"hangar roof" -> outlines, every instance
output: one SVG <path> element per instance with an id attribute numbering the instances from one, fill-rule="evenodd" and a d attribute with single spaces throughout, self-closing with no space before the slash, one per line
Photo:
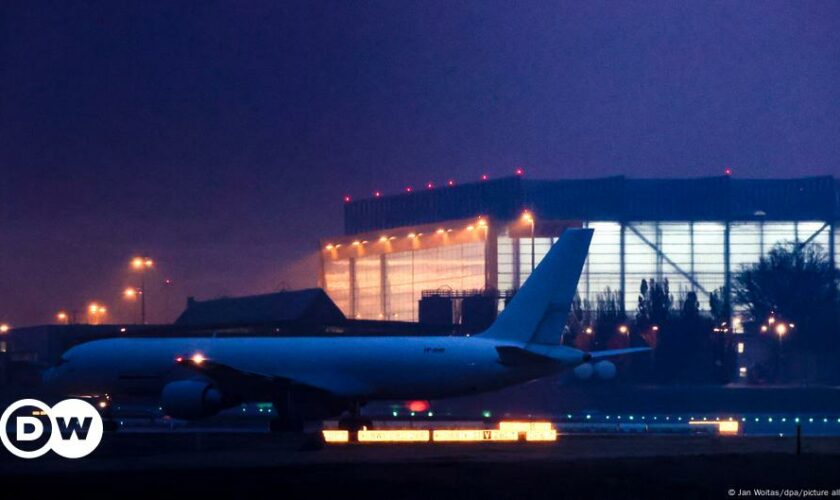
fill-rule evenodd
<path id="1" fill-rule="evenodd" d="M 524 209 L 530 209 L 540 217 L 554 219 L 642 221 L 811 220 L 830 221 L 840 216 L 840 182 L 831 176 L 784 179 L 739 179 L 728 176 L 676 179 L 634 179 L 623 176 L 589 179 L 536 180 L 515 176 L 481 182 L 353 201 L 345 204 L 345 235 L 383 229 L 474 217 L 484 215 L 505 220 L 514 219 Z"/>

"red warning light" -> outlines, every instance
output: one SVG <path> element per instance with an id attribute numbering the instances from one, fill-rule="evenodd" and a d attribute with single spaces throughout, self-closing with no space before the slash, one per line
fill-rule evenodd
<path id="1" fill-rule="evenodd" d="M 405 188 L 405 191 L 409 193 L 411 193 L 413 190 L 414 189 L 410 186 L 409 186 Z"/>
<path id="2" fill-rule="evenodd" d="M 455 181 L 453 179 L 449 179 L 447 183 L 448 186 L 451 187 L 455 185 Z"/>
<path id="3" fill-rule="evenodd" d="M 434 187 L 433 183 L 432 182 L 428 182 L 426 185 L 427 189 L 433 189 Z"/>
<path id="4" fill-rule="evenodd" d="M 488 180 L 488 175 L 486 174 L 482 174 L 481 176 L 481 180 L 484 181 Z"/>
<path id="5" fill-rule="evenodd" d="M 345 195 L 344 197 L 344 201 L 345 203 L 349 203 L 351 200 L 351 196 L 349 195 Z"/>
<path id="6" fill-rule="evenodd" d="M 731 176 L 732 174 L 732 169 L 727 167 L 726 169 L 725 167 L 724 174 L 727 176 Z"/>
<path id="7" fill-rule="evenodd" d="M 524 175 L 524 169 L 520 167 L 515 169 L 515 175 L 520 176 Z"/>
<path id="8" fill-rule="evenodd" d="M 430 406 L 429 402 L 424 400 L 417 400 L 413 401 L 409 401 L 406 405 L 409 411 L 414 412 L 425 412 L 429 410 Z"/>
<path id="9" fill-rule="evenodd" d="M 375 197 L 377 198 L 381 197 L 381 193 L 380 191 L 376 191 L 374 194 Z"/>

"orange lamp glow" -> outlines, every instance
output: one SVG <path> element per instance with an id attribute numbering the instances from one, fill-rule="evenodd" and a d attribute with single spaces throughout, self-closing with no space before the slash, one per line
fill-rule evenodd
<path id="1" fill-rule="evenodd" d="M 500 441 L 509 442 L 517 441 L 519 438 L 519 433 L 515 431 L 494 429 L 437 429 L 432 432 L 432 441 L 437 442 L 496 442 Z"/>
<path id="2" fill-rule="evenodd" d="M 357 439 L 359 443 L 378 442 L 428 442 L 430 438 L 430 430 L 410 429 L 412 430 L 360 430 L 357 434 Z"/>
<path id="3" fill-rule="evenodd" d="M 322 434 L 325 442 L 328 443 L 345 443 L 349 442 L 349 432 L 346 430 L 322 430 Z"/>

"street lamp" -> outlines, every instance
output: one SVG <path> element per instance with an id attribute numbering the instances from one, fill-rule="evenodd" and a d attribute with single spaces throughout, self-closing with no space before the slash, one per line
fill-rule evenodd
<path id="1" fill-rule="evenodd" d="M 8 332 L 11 328 L 9 324 L 3 323 L 4 324 L 0 324 L 0 333 L 4 334 Z"/>
<path id="2" fill-rule="evenodd" d="M 89 322 L 92 324 L 98 324 L 101 320 L 107 313 L 106 307 L 95 302 L 89 303 L 88 310 Z"/>
<path id="3" fill-rule="evenodd" d="M 535 266 L 535 220 L 532 214 L 527 210 L 522 213 L 522 220 L 530 225 L 531 251 L 531 273 L 533 273 Z"/>
<path id="4" fill-rule="evenodd" d="M 128 287 L 123 291 L 123 295 L 126 300 L 131 301 L 137 300 L 138 296 L 142 298 L 143 294 L 143 288 Z M 140 314 L 142 323 L 145 323 L 144 311 L 142 305 L 142 300 L 140 301 L 141 309 Z"/>
<path id="5" fill-rule="evenodd" d="M 789 329 L 789 325 L 783 322 L 778 322 L 775 327 L 775 333 L 777 334 L 780 346 L 781 347 L 783 337 L 788 333 Z M 793 324 L 790 324 L 790 328 L 793 328 Z"/>
<path id="6" fill-rule="evenodd" d="M 69 315 L 64 311 L 59 311 L 56 315 L 56 317 L 57 321 L 61 324 L 68 324 L 69 322 Z"/>
<path id="7" fill-rule="evenodd" d="M 134 298 L 136 295 L 140 295 L 141 318 L 141 324 L 146 324 L 146 308 L 145 299 L 146 295 L 145 290 L 145 274 L 154 267 L 154 261 L 149 257 L 142 257 L 138 256 L 133 258 L 131 262 L 131 268 L 140 273 L 141 283 L 139 289 L 135 289 L 130 297 L 129 297 L 127 289 L 125 294 L 127 298 Z"/>

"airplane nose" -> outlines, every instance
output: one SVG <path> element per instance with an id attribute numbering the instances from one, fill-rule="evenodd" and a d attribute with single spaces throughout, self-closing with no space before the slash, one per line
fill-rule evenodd
<path id="1" fill-rule="evenodd" d="M 54 383 L 57 378 L 57 368 L 53 367 L 50 367 L 43 372 L 42 377 L 42 383 L 46 385 L 50 385 Z"/>
<path id="2" fill-rule="evenodd" d="M 64 382 L 66 382 L 66 370 L 64 366 L 53 366 L 48 368 L 42 373 L 41 378 L 42 385 L 47 388 L 54 389 L 60 389 Z"/>

